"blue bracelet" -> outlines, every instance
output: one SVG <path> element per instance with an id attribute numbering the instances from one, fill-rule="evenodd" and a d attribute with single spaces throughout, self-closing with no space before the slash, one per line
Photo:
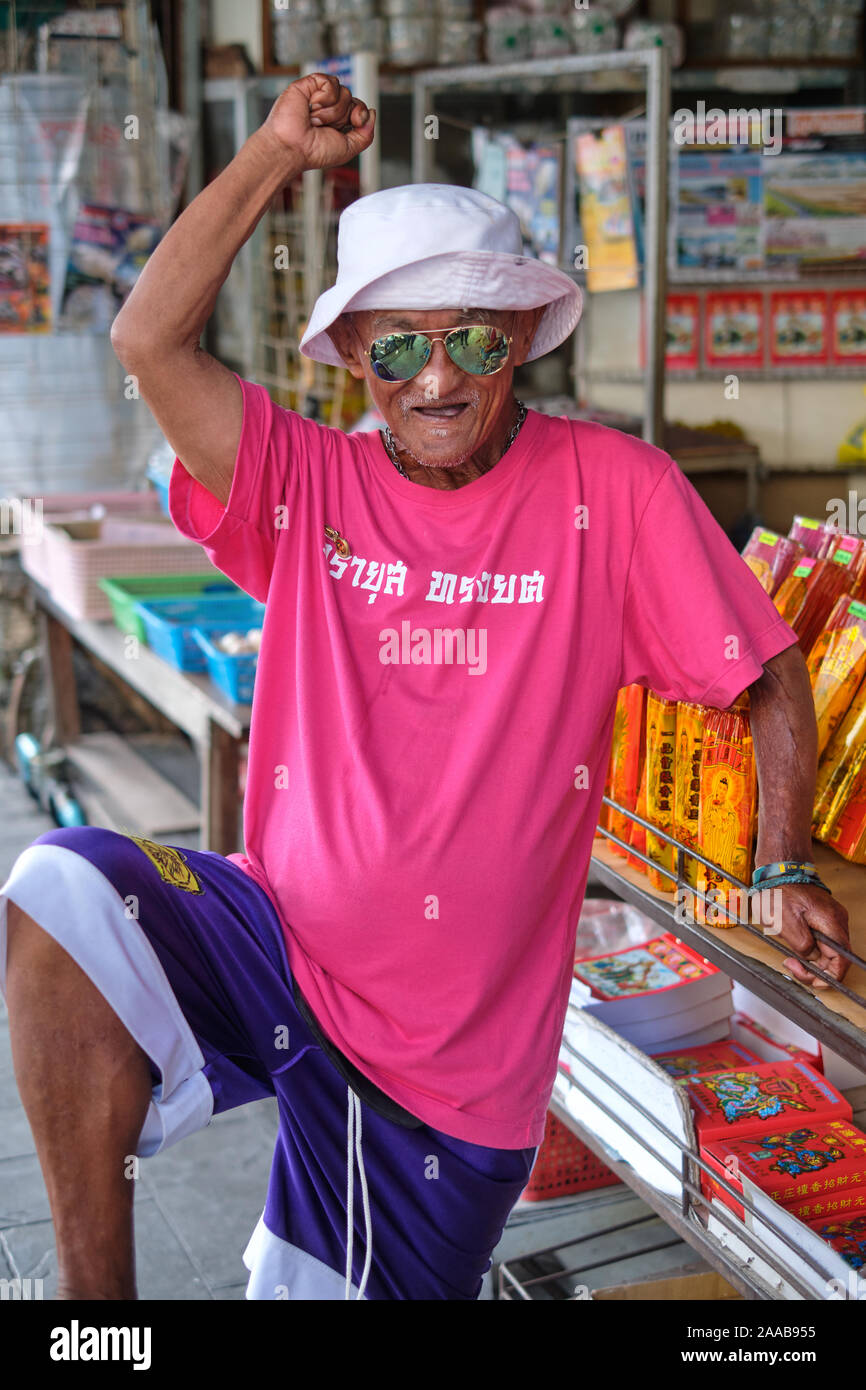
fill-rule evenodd
<path id="1" fill-rule="evenodd" d="M 749 897 L 764 890 L 784 886 L 790 884 L 798 884 L 818 886 L 832 896 L 832 891 L 816 874 L 806 873 L 789 873 L 755 883 L 747 890 Z"/>
<path id="2" fill-rule="evenodd" d="M 766 864 L 756 868 L 752 876 L 752 882 L 757 883 L 764 879 L 786 877 L 792 873 L 806 873 L 817 877 L 817 870 L 815 864 L 789 861 Z"/>

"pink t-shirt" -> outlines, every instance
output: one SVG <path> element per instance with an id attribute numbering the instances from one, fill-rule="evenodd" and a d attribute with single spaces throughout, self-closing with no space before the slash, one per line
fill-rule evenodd
<path id="1" fill-rule="evenodd" d="M 215 565 L 267 606 L 255 690 L 244 814 L 245 854 L 229 856 L 268 893 L 283 923 L 290 966 L 323 1031 L 365 1076 L 422 1121 L 457 1138 L 487 1146 L 519 1149 L 540 1143 L 563 1030 L 576 930 L 606 773 L 617 690 L 638 681 L 665 696 L 727 706 L 761 674 L 762 664 L 797 640 L 678 467 L 662 451 L 612 429 L 529 411 L 517 440 L 491 471 L 456 491 L 437 491 L 399 476 L 375 431 L 347 435 L 274 405 L 263 388 L 243 381 L 244 420 L 231 494 L 225 510 L 176 460 L 170 486 L 171 515 L 180 531 L 202 543 Z M 343 559 L 325 535 L 326 525 L 346 539 L 352 555 Z"/>

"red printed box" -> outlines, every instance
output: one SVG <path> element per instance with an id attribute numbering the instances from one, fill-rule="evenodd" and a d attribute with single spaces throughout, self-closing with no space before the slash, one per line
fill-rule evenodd
<path id="1" fill-rule="evenodd" d="M 866 1266 L 866 1212 L 836 1217 L 824 1217 L 806 1223 L 808 1227 L 840 1254 L 843 1259 L 856 1270 L 862 1272 Z"/>
<path id="2" fill-rule="evenodd" d="M 724 1072 L 686 1083 L 693 1112 L 698 1140 L 702 1148 L 715 1141 L 725 1142 L 763 1133 L 774 1134 L 803 1125 L 813 1125 L 820 1121 L 851 1120 L 851 1105 L 824 1078 L 803 1062 L 765 1063 L 741 1070 Z"/>
<path id="3" fill-rule="evenodd" d="M 866 1135 L 845 1118 L 804 1124 L 798 1127 L 751 1137 L 712 1142 L 702 1146 L 701 1157 L 736 1190 L 742 1192 L 742 1179 L 746 1178 L 780 1205 L 790 1209 L 801 1219 L 823 1213 L 805 1209 L 832 1196 L 846 1198 L 866 1185 Z M 705 1174 L 704 1190 L 722 1201 L 743 1218 L 743 1209 L 726 1191 Z"/>
<path id="4" fill-rule="evenodd" d="M 722 1040 L 699 1047 L 691 1048 L 682 1053 L 668 1052 L 649 1055 L 678 1082 L 705 1075 L 760 1063 L 761 1059 L 747 1048 L 730 1040 Z"/>

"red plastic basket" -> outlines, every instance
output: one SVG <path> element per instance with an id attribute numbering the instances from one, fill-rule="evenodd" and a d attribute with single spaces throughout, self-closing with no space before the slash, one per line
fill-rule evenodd
<path id="1" fill-rule="evenodd" d="M 521 1195 L 521 1200 L 534 1201 L 546 1200 L 618 1184 L 621 1180 L 593 1152 L 549 1111 L 546 1120 L 545 1133 L 527 1186 Z"/>

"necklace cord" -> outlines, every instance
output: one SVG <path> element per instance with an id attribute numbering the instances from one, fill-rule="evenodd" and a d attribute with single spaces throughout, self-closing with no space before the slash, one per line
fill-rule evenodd
<path id="1" fill-rule="evenodd" d="M 408 480 L 409 476 L 399 459 L 390 426 L 386 424 L 384 428 L 384 446 L 390 459 L 399 473 Z M 526 417 L 528 407 L 521 401 L 517 401 L 518 412 L 517 419 L 511 430 L 497 462 L 505 455 L 515 440 Z"/>

